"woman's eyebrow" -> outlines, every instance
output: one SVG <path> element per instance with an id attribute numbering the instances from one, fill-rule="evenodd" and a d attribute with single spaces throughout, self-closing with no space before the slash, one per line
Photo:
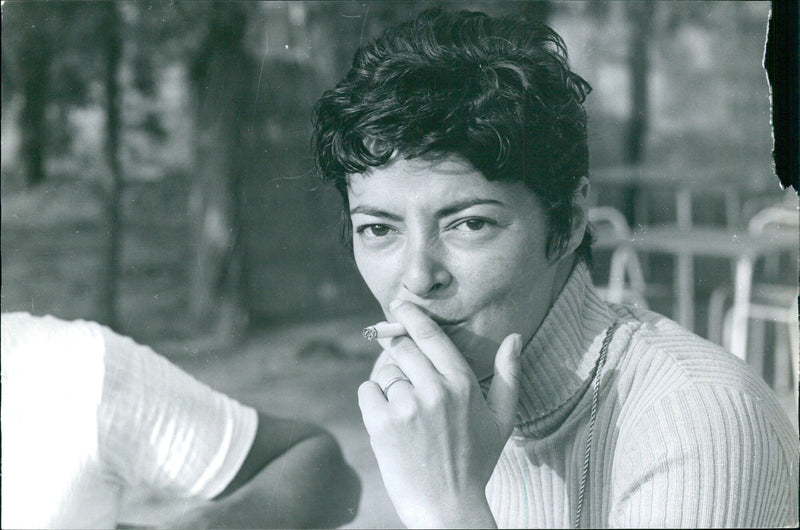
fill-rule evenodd
<path id="1" fill-rule="evenodd" d="M 468 199 L 451 204 L 435 212 L 437 217 L 446 217 L 457 213 L 468 208 L 478 205 L 490 205 L 505 206 L 505 204 L 499 200 L 491 199 L 474 198 L 472 199 Z"/>
<path id="2" fill-rule="evenodd" d="M 367 206 L 358 206 L 349 210 L 349 215 L 360 214 L 367 215 L 375 217 L 379 217 L 384 218 L 395 221 L 400 221 L 403 219 L 399 216 L 380 209 Z"/>
<path id="3" fill-rule="evenodd" d="M 506 206 L 503 202 L 493 199 L 474 198 L 460 201 L 450 204 L 440 209 L 435 212 L 436 217 L 440 218 L 449 216 L 471 207 L 478 205 L 489 205 Z M 377 208 L 364 205 L 359 205 L 349 210 L 350 215 L 360 214 L 384 218 L 396 221 L 401 221 L 402 217 Z"/>

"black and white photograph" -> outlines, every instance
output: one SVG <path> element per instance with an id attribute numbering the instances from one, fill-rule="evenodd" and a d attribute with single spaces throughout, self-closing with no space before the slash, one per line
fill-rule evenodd
<path id="1" fill-rule="evenodd" d="M 2 369 L 2 529 L 168 528 L 796 528 L 800 522 L 798 407 L 800 221 L 797 170 L 797 134 L 797 9 L 777 1 L 577 0 L 377 1 L 4 0 L 2 10 L 2 140 L 0 144 Z"/>

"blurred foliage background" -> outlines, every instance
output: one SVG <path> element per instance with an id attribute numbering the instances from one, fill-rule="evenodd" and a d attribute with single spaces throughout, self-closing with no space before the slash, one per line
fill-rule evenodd
<path id="1" fill-rule="evenodd" d="M 595 87 L 588 100 L 593 167 L 621 164 L 658 164 L 673 167 L 756 167 L 767 187 L 777 187 L 770 160 L 769 92 L 762 61 L 769 2 L 420 2 L 158 2 L 4 1 L 2 15 L 2 309 L 98 320 L 145 342 L 203 335 L 242 336 L 256 326 L 377 312 L 348 255 L 339 247 L 339 197 L 316 183 L 309 151 L 311 109 L 317 98 L 345 74 L 354 51 L 392 23 L 409 18 L 424 7 L 477 8 L 492 14 L 524 13 L 545 20 L 564 36 L 574 68 Z M 629 210 L 629 199 L 609 189 L 602 200 Z"/>

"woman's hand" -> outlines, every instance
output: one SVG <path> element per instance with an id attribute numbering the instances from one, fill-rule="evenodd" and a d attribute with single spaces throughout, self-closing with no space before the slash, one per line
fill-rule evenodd
<path id="1" fill-rule="evenodd" d="M 485 488 L 502 450 L 513 428 L 519 392 L 519 358 L 522 338 L 517 334 L 508 335 L 499 347 L 495 360 L 495 374 L 487 398 L 483 397 L 476 378 L 460 352 L 441 329 L 413 303 L 392 303 L 391 310 L 396 320 L 404 325 L 409 335 L 381 341 L 392 361 L 375 370 L 372 379 L 359 387 L 359 403 L 366 428 L 388 493 L 403 523 L 410 527 L 490 527 L 496 525 L 485 498 Z"/>

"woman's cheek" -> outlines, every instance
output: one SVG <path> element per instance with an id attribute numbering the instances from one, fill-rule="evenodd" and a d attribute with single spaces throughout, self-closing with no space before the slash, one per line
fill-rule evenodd
<path id="1" fill-rule="evenodd" d="M 391 266 L 391 261 L 371 257 L 365 253 L 356 251 L 355 256 L 356 265 L 363 279 L 374 296 L 381 305 L 387 305 L 392 299 L 386 299 L 393 296 L 391 291 L 391 287 L 395 274 L 394 267 Z"/>
<path id="2" fill-rule="evenodd" d="M 452 274 L 457 277 L 463 288 L 469 286 L 469 290 L 488 293 L 492 291 L 501 290 L 503 285 L 516 275 L 514 268 L 509 260 L 500 259 L 496 256 L 487 256 L 483 254 L 476 254 L 457 261 L 457 266 L 450 267 Z"/>

